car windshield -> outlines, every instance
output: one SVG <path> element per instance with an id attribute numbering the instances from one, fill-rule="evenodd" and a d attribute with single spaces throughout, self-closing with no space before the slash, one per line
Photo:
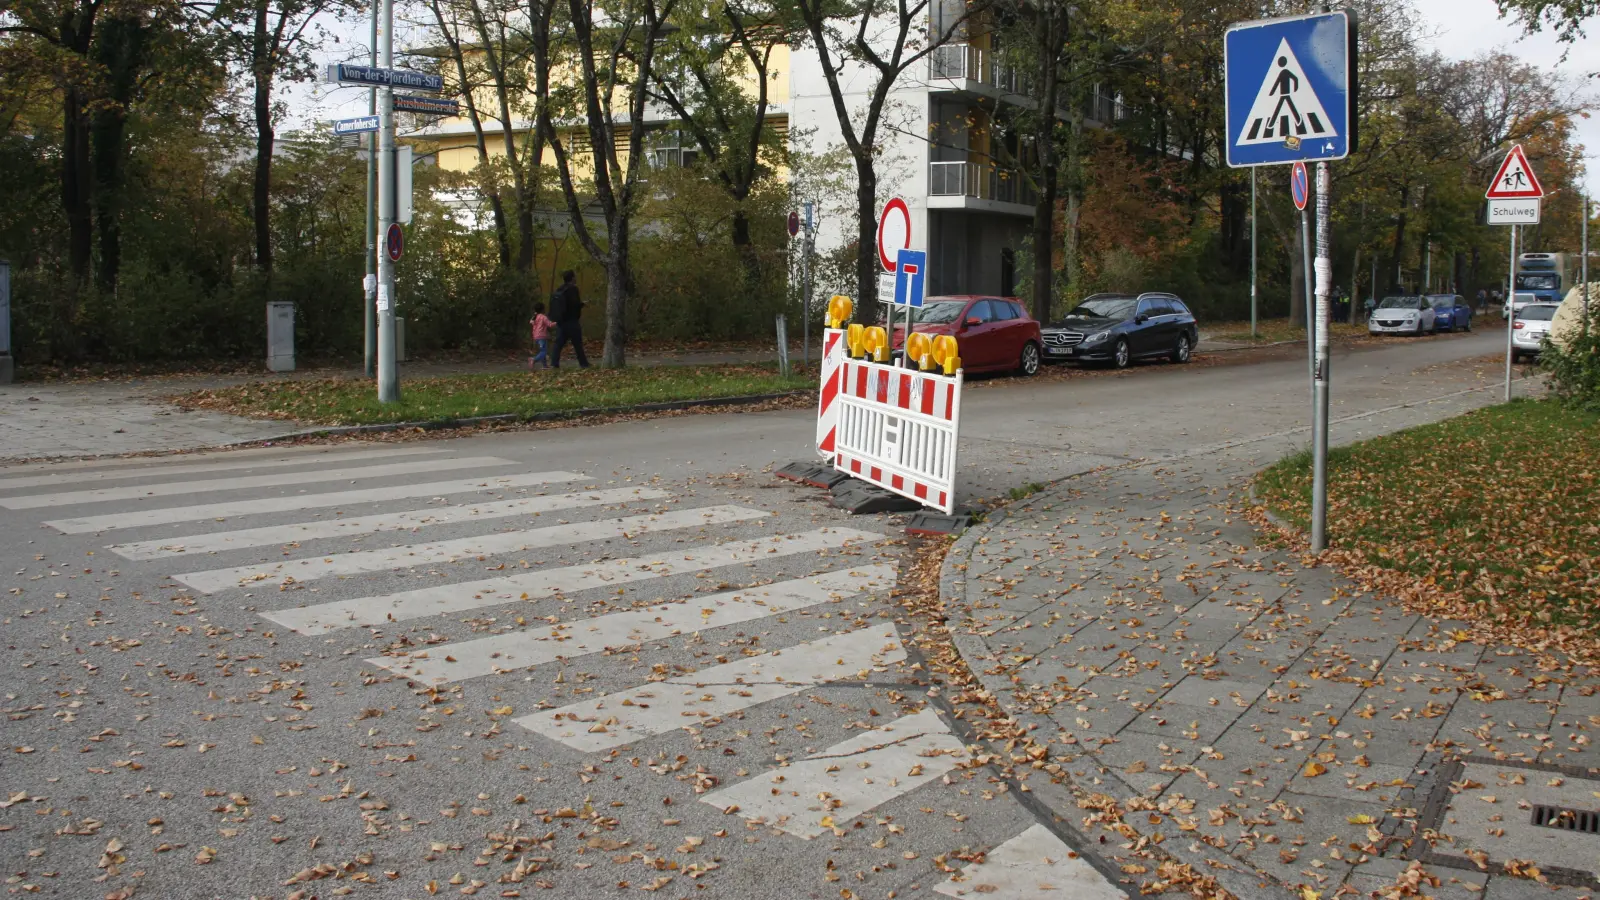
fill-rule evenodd
<path id="1" fill-rule="evenodd" d="M 1558 276 L 1551 274 L 1518 274 L 1517 281 L 1517 288 L 1525 290 L 1555 290 L 1558 285 Z"/>
<path id="2" fill-rule="evenodd" d="M 929 302 L 919 309 L 913 310 L 912 324 L 947 324 L 956 321 L 966 306 L 966 300 L 944 300 Z"/>
<path id="3" fill-rule="evenodd" d="M 1384 309 L 1416 309 L 1418 297 L 1410 296 L 1391 296 L 1385 298 L 1379 303 L 1377 308 Z"/>
<path id="4" fill-rule="evenodd" d="M 1515 302 L 1520 303 L 1527 303 L 1536 301 L 1538 299 L 1535 294 L 1527 293 L 1516 293 L 1514 296 Z"/>
<path id="5" fill-rule="evenodd" d="M 1530 305 L 1524 308 L 1518 315 L 1519 319 L 1527 321 L 1551 321 L 1556 311 L 1557 307 L 1553 305 L 1545 304 L 1541 305 Z"/>
<path id="6" fill-rule="evenodd" d="M 1446 295 L 1444 296 L 1431 296 L 1429 299 L 1432 305 L 1436 309 L 1452 309 L 1455 305 L 1455 300 L 1453 296 Z"/>
<path id="7" fill-rule="evenodd" d="M 1095 318 L 1122 320 L 1132 316 L 1137 302 L 1136 298 L 1117 296 L 1092 297 L 1084 301 L 1067 314 L 1067 319 Z"/>

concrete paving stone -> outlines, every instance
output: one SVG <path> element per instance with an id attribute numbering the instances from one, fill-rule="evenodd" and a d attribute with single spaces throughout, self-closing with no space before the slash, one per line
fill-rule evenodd
<path id="1" fill-rule="evenodd" d="M 1374 763 L 1364 767 L 1351 762 L 1360 755 L 1352 749 L 1343 751 L 1334 759 L 1322 761 L 1329 745 L 1325 742 L 1312 756 L 1312 760 L 1326 768 L 1326 772 L 1317 776 L 1309 776 L 1305 765 L 1285 789 L 1290 793 L 1338 799 L 1360 800 L 1369 804 L 1394 805 L 1408 786 L 1414 786 L 1417 777 L 1413 767 Z"/>
<path id="2" fill-rule="evenodd" d="M 1166 693 L 1162 699 L 1167 702 L 1206 708 L 1213 708 L 1241 713 L 1265 692 L 1265 688 L 1254 683 L 1225 679 L 1209 679 L 1190 675 Z"/>
<path id="3" fill-rule="evenodd" d="M 1182 768 L 1192 765 L 1202 752 L 1194 747 L 1171 746 L 1165 751 L 1149 741 L 1121 739 L 1101 746 L 1091 752 L 1091 756 L 1099 764 L 1115 772 L 1117 776 L 1136 791 L 1151 796 L 1161 795 L 1174 780 L 1185 774 Z"/>
<path id="4" fill-rule="evenodd" d="M 1219 707 L 1198 706 L 1162 701 L 1130 722 L 1119 734 L 1126 735 L 1131 731 L 1159 737 L 1167 743 L 1187 742 L 1196 746 L 1207 746 L 1217 740 L 1242 714 L 1242 710 Z"/>
<path id="5" fill-rule="evenodd" d="M 1555 715 L 1549 705 L 1521 700 L 1500 700 L 1485 704 L 1464 696 L 1452 709 L 1439 729 L 1437 739 L 1454 741 L 1471 753 L 1490 757 L 1534 760 L 1554 743 L 1549 729 Z"/>
<path id="6" fill-rule="evenodd" d="M 1296 811 L 1297 821 L 1280 820 L 1274 827 L 1257 829 L 1260 837 L 1275 836 L 1277 843 L 1267 843 L 1259 838 L 1252 846 L 1236 846 L 1232 854 L 1289 885 L 1306 884 L 1331 897 L 1334 886 L 1343 882 L 1355 867 L 1371 860 L 1348 845 L 1366 843 L 1366 825 L 1351 824 L 1349 819 L 1363 815 L 1377 815 L 1370 801 L 1302 796 L 1285 793 L 1278 799 L 1283 806 Z M 1293 860 L 1286 860 L 1280 853 L 1295 853 Z M 1336 850 L 1342 859 L 1333 857 Z"/>
<path id="7" fill-rule="evenodd" d="M 1489 875 L 1445 866 L 1425 865 L 1423 870 L 1441 881 L 1438 886 L 1424 886 L 1424 892 L 1437 900 L 1481 900 L 1486 883 L 1490 880 Z M 1404 858 L 1378 858 L 1357 866 L 1352 870 L 1346 883 L 1364 896 L 1376 896 L 1381 889 L 1394 886 L 1397 878 L 1409 868 L 1412 861 Z"/>
<path id="8" fill-rule="evenodd" d="M 1497 876 L 1490 879 L 1482 896 L 1484 900 L 1559 900 L 1559 898 L 1576 898 L 1592 895 L 1593 888 L 1577 888 L 1569 886 L 1539 883 L 1530 879 L 1505 876 Z"/>
<path id="9" fill-rule="evenodd" d="M 1130 722 L 1140 715 L 1141 711 L 1132 704 L 1115 701 L 1090 700 L 1075 705 L 1059 704 L 1049 715 L 1066 730 L 1075 734 L 1092 732 L 1116 735 Z"/>

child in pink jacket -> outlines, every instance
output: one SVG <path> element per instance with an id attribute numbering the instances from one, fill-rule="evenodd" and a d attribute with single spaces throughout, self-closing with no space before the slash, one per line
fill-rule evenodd
<path id="1" fill-rule="evenodd" d="M 530 321 L 532 337 L 538 349 L 537 355 L 529 358 L 528 365 L 530 372 L 542 361 L 544 368 L 550 368 L 550 362 L 548 352 L 548 347 L 550 332 L 554 325 L 553 321 L 544 314 L 545 307 L 543 303 L 535 303 L 533 307 L 535 315 Z"/>

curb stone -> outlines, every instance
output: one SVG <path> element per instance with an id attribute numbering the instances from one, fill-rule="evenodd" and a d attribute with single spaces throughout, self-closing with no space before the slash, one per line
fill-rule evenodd
<path id="1" fill-rule="evenodd" d="M 525 416 L 515 413 L 463 418 L 347 426 L 326 426 L 292 431 L 270 436 L 216 444 L 221 449 L 284 441 L 305 437 L 382 433 L 412 429 L 429 431 L 457 429 L 498 422 L 529 422 L 556 421 L 593 416 L 626 414 L 640 412 L 660 412 L 712 407 L 747 405 L 814 394 L 810 388 L 777 393 L 638 404 L 629 406 L 585 408 L 543 412 Z"/>

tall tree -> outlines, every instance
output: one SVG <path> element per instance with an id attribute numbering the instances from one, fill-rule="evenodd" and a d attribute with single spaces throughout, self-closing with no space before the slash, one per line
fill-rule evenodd
<path id="1" fill-rule="evenodd" d="M 633 288 L 630 252 L 631 227 L 644 165 L 649 82 L 657 53 L 676 0 L 570 0 L 566 3 L 570 26 L 566 44 L 582 82 L 572 88 L 588 146 L 580 148 L 572 133 L 562 134 L 556 124 L 558 113 L 564 113 L 565 91 L 552 96 L 552 72 L 557 43 L 553 38 L 554 0 L 529 0 L 530 35 L 535 64 L 536 127 L 553 152 L 574 234 L 590 256 L 605 268 L 607 279 L 606 318 L 603 365 L 615 368 L 625 365 L 626 316 Z M 588 154 L 593 201 L 605 226 L 603 235 L 596 237 L 585 214 L 576 175 L 579 154 Z M 618 122 L 619 106 L 626 121 Z"/>
<path id="2" fill-rule="evenodd" d="M 255 151 L 252 208 L 255 236 L 255 264 L 261 271 L 270 271 L 273 263 L 271 217 L 271 176 L 277 124 L 273 93 L 281 82 L 308 80 L 315 74 L 311 51 L 315 48 L 319 32 L 313 27 L 324 13 L 357 8 L 362 0 L 185 0 L 217 27 L 231 58 L 241 67 L 249 80 L 251 92 L 251 116 L 255 132 Z"/>
<path id="3" fill-rule="evenodd" d="M 985 0 L 949 4 L 942 2 L 936 11 L 927 0 L 795 0 L 795 7 L 805 27 L 831 97 L 840 133 L 855 165 L 857 179 L 856 198 L 856 316 L 867 322 L 877 317 L 878 265 L 876 247 L 878 160 L 885 110 L 897 81 L 912 67 L 928 57 L 935 49 L 961 37 L 970 18 L 986 5 Z M 868 86 L 864 99 L 853 90 L 858 75 L 864 76 Z"/>

